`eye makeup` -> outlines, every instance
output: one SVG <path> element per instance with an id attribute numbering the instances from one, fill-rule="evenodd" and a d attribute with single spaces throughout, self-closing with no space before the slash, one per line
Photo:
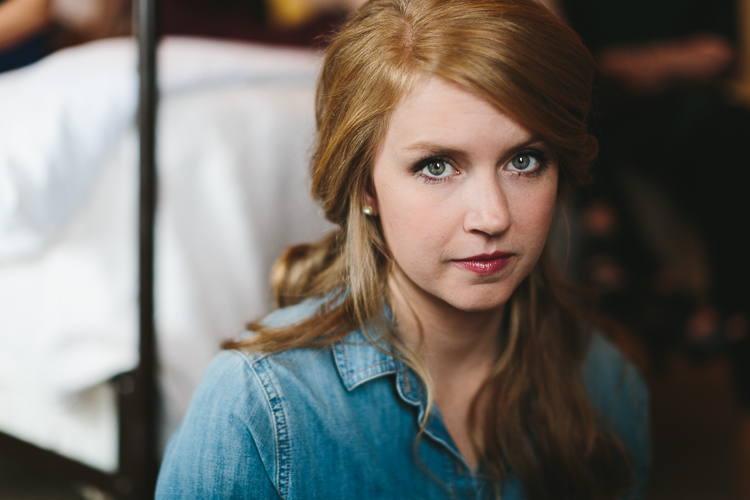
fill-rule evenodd
<path id="1" fill-rule="evenodd" d="M 514 153 L 502 166 L 503 171 L 513 174 L 519 177 L 534 178 L 544 174 L 551 162 L 551 157 L 543 148 L 526 147 Z M 436 155 L 432 154 L 415 162 L 411 170 L 419 179 L 427 183 L 437 183 L 444 182 L 461 174 L 454 161 L 445 155 Z M 523 169 L 524 162 L 530 164 Z"/>
<path id="2" fill-rule="evenodd" d="M 508 162 L 504 166 L 504 171 L 529 178 L 533 178 L 542 175 L 549 166 L 551 162 L 551 158 L 549 154 L 542 149 L 532 148 L 527 148 L 514 154 Z M 515 160 L 526 157 L 530 159 L 533 165 L 524 169 L 518 168 L 521 166 L 514 164 Z M 509 164 L 513 169 L 508 168 Z"/>
<path id="3" fill-rule="evenodd" d="M 437 183 L 446 181 L 455 176 L 460 175 L 460 171 L 454 167 L 453 162 L 445 156 L 431 156 L 417 162 L 412 168 L 412 172 L 420 179 L 427 183 Z"/>

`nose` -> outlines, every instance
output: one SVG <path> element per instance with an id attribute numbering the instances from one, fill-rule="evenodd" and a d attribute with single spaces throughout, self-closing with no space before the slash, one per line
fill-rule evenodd
<path id="1" fill-rule="evenodd" d="M 479 178 L 473 179 L 473 185 L 467 192 L 467 198 L 466 202 L 468 207 L 464 217 L 464 230 L 468 232 L 483 233 L 490 236 L 494 236 L 504 233 L 511 225 L 511 216 L 509 208 L 508 198 L 497 178 Z"/>

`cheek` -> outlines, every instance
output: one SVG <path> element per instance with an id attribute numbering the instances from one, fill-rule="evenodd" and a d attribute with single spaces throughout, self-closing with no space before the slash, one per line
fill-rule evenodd
<path id="1" fill-rule="evenodd" d="M 409 271 L 413 278 L 417 278 L 424 273 L 428 273 L 431 266 L 440 263 L 445 250 L 456 230 L 456 225 L 461 223 L 450 215 L 458 212 L 450 210 L 446 199 L 434 195 L 438 190 L 398 189 L 402 186 L 381 184 L 378 193 L 378 201 L 379 213 L 385 240 L 394 258 L 401 268 Z"/>
<path id="2" fill-rule="evenodd" d="M 537 226 L 542 230 L 546 231 L 550 224 L 554 214 L 556 203 L 556 190 L 551 189 L 545 192 L 535 193 L 529 197 L 527 205 L 524 211 L 524 216 L 530 225 Z"/>
<path id="3" fill-rule="evenodd" d="M 536 189 L 521 196 L 515 204 L 514 222 L 529 246 L 538 247 L 537 252 L 541 253 L 556 209 L 557 189 L 556 178 L 554 183 L 550 183 L 542 189 Z"/>
<path id="4" fill-rule="evenodd" d="M 426 259 L 429 255 L 436 256 L 449 237 L 450 225 L 443 206 L 423 193 L 406 192 L 402 193 L 397 190 L 390 190 L 379 198 L 380 216 L 384 234 L 389 247 L 399 262 L 403 259 L 408 261 L 413 260 Z"/>

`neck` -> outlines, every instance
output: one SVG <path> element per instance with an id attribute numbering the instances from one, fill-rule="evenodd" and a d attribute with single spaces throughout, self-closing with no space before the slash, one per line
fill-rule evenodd
<path id="1" fill-rule="evenodd" d="M 400 334 L 406 346 L 422 357 L 439 393 L 443 382 L 454 385 L 465 381 L 467 377 L 484 379 L 491 369 L 498 357 L 500 348 L 498 338 L 503 312 L 503 308 L 477 312 L 459 310 L 442 300 L 416 288 L 403 274 L 394 272 L 389 284 L 392 308 Z"/>
<path id="2" fill-rule="evenodd" d="M 498 334 L 502 320 L 503 306 L 489 311 L 469 312 L 460 310 L 419 288 L 404 275 L 396 270 L 389 281 L 392 309 L 401 337 L 406 345 L 423 359 L 432 381 L 434 400 L 459 451 L 472 471 L 477 468 L 479 459 L 470 435 L 469 409 L 481 386 L 490 373 L 499 354 Z M 487 401 L 478 400 L 478 414 L 483 415 Z M 475 428 L 475 438 L 481 439 L 481 428 Z"/>

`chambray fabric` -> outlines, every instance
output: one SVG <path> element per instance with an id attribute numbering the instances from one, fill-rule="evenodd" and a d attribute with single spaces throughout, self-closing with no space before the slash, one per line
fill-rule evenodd
<path id="1" fill-rule="evenodd" d="M 286 499 L 291 500 L 448 499 L 494 499 L 495 487 L 472 473 L 447 432 L 438 410 L 434 408 L 415 456 L 414 445 L 426 401 L 422 383 L 402 363 L 371 345 L 361 331 L 355 331 L 343 341 L 323 349 L 296 349 L 269 355 L 234 351 L 221 352 L 209 366 L 180 427 L 170 442 L 160 471 L 156 499 Z M 649 462 L 647 395 L 642 379 L 606 339 L 594 335 L 583 374 L 586 388 L 594 405 L 632 454 L 637 487 L 624 497 L 641 499 Z M 270 326 L 293 324 L 313 314 L 323 302 L 312 300 L 275 312 L 264 321 Z M 503 500 L 518 500 L 524 497 L 519 481 L 512 475 L 500 485 Z"/>

